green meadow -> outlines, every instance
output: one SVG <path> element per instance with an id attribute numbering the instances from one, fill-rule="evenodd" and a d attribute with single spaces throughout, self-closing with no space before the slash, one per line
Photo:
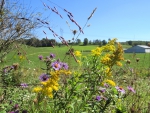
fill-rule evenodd
<path id="1" fill-rule="evenodd" d="M 14 51 L 16 52 L 12 52 L 5 58 L 5 62 L 7 59 L 7 61 L 6 65 L 10 65 L 15 62 L 17 63 L 17 62 L 22 64 L 22 66 L 28 68 L 26 67 L 35 68 L 40 67 L 42 65 L 39 60 L 38 57 L 39 55 L 43 55 L 43 57 L 49 56 L 51 52 L 52 53 L 55 54 L 57 59 L 60 59 L 65 61 L 69 61 L 69 62 L 74 64 L 76 63 L 72 56 L 71 55 L 67 55 L 65 54 L 69 51 L 69 47 L 65 46 L 57 47 L 59 46 L 52 48 L 54 47 L 33 47 L 27 46 L 23 45 L 25 46 L 21 46 L 21 49 Z M 93 49 L 99 46 L 95 45 L 95 46 L 92 45 L 90 46 L 72 46 L 72 47 L 76 52 L 76 50 L 80 51 L 85 54 L 87 54 Z M 22 62 L 19 58 L 18 52 L 19 52 L 24 56 L 28 59 L 26 60 L 22 60 Z M 27 61 L 28 60 L 30 61 Z"/>
<path id="2" fill-rule="evenodd" d="M 43 55 L 43 57 L 49 56 L 51 52 L 52 53 L 55 54 L 57 59 L 63 60 L 64 61 L 70 63 L 71 66 L 76 66 L 77 63 L 76 63 L 74 59 L 71 55 L 65 54 L 68 52 L 69 48 L 70 47 L 65 46 L 57 47 L 59 46 L 51 47 L 35 47 L 27 46 L 23 45 L 22 47 L 21 45 L 21 49 L 14 51 L 16 52 L 12 52 L 3 60 L 8 61 L 5 63 L 5 67 L 7 65 L 11 65 L 15 62 L 21 64 L 21 66 L 25 67 L 26 68 L 40 68 L 41 66 L 45 66 L 40 61 L 38 58 L 39 55 Z M 142 69 L 143 68 L 150 68 L 150 62 L 147 61 L 150 61 L 150 54 L 148 53 L 124 53 L 124 61 L 121 63 L 125 64 L 127 59 L 131 61 L 130 65 L 131 67 L 136 66 Z M 77 45 L 71 47 L 75 50 L 73 51 L 81 51 L 83 55 L 88 55 L 92 49 L 94 49 L 99 46 L 97 45 L 92 45 L 82 46 Z M 18 53 L 19 52 L 24 56 L 25 56 L 27 60 L 20 60 Z M 123 45 L 123 48 L 128 48 L 132 46 L 127 45 Z M 140 59 L 139 62 L 136 62 L 137 57 L 138 58 Z"/>

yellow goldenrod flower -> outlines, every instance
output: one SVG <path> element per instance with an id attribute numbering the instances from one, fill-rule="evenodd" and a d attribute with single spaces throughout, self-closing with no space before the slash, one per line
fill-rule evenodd
<path id="1" fill-rule="evenodd" d="M 76 51 L 74 52 L 75 56 L 80 57 L 82 55 L 80 51 Z"/>
<path id="2" fill-rule="evenodd" d="M 81 67 L 81 61 L 79 60 L 77 60 L 77 64 L 78 62 Z"/>
<path id="3" fill-rule="evenodd" d="M 108 79 L 103 82 L 106 83 L 107 83 L 113 86 L 116 86 L 116 83 L 114 81 L 110 80 L 109 81 Z"/>
<path id="4" fill-rule="evenodd" d="M 122 66 L 122 63 L 117 61 L 116 64 L 118 66 Z"/>
<path id="5" fill-rule="evenodd" d="M 96 49 L 92 50 L 91 51 L 93 56 L 100 56 L 102 52 L 103 48 L 101 47 L 102 48 L 98 47 Z"/>
<path id="6" fill-rule="evenodd" d="M 24 60 L 26 57 L 22 55 L 20 55 L 19 58 L 20 60 Z"/>
<path id="7" fill-rule="evenodd" d="M 41 92 L 42 88 L 40 87 L 36 87 L 32 90 L 37 93 Z"/>
<path id="8" fill-rule="evenodd" d="M 51 98 L 53 98 L 53 91 L 55 91 L 59 90 L 59 84 L 58 83 L 60 78 L 58 77 L 62 74 L 63 75 L 68 75 L 72 73 L 68 70 L 60 70 L 58 71 L 51 71 L 50 73 L 50 77 L 47 81 L 43 81 L 41 82 L 41 86 L 37 87 L 36 87 L 32 90 L 37 93 L 41 93 Z"/>

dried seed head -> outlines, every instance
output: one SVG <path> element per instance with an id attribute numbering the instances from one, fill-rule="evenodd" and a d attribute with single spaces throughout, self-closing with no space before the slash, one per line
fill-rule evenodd
<path id="1" fill-rule="evenodd" d="M 140 58 L 136 58 L 136 62 L 139 62 Z"/>
<path id="2" fill-rule="evenodd" d="M 34 99 L 33 101 L 35 105 L 36 104 L 38 103 L 38 99 Z"/>
<path id="3" fill-rule="evenodd" d="M 15 28 L 16 32 L 20 32 L 21 28 L 21 26 L 19 24 L 15 26 L 17 27 Z"/>
<path id="4" fill-rule="evenodd" d="M 74 30 L 72 31 L 74 35 L 77 33 L 77 30 Z"/>
<path id="5" fill-rule="evenodd" d="M 17 63 L 13 63 L 14 70 L 17 70 L 19 68 L 19 64 Z"/>
<path id="6" fill-rule="evenodd" d="M 127 60 L 126 63 L 129 64 L 132 62 L 129 60 Z"/>

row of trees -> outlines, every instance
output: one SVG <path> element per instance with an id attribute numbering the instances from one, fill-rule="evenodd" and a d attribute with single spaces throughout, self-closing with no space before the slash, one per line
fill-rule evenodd
<path id="1" fill-rule="evenodd" d="M 92 41 L 90 40 L 89 42 L 87 38 L 84 38 L 83 45 L 89 45 L 87 44 L 92 45 L 99 45 L 100 46 L 108 44 L 107 43 L 107 41 L 106 40 L 102 40 L 98 39 Z M 110 40 L 110 39 L 109 38 L 109 40 Z"/>
<path id="2" fill-rule="evenodd" d="M 55 39 L 48 39 L 44 38 L 41 40 L 40 40 L 37 38 L 32 38 L 28 39 L 24 39 L 23 38 L 22 43 L 30 46 L 39 47 L 52 47 L 53 45 L 57 45 L 58 44 Z"/>
<path id="3" fill-rule="evenodd" d="M 60 46 L 63 44 L 59 42 L 58 42 L 54 39 L 48 39 L 44 38 L 40 40 L 39 39 L 34 37 L 34 38 L 27 39 L 23 39 L 23 43 L 30 46 L 39 47 L 50 47 L 58 45 Z M 97 39 L 92 41 L 90 40 L 87 39 L 89 38 L 84 38 L 83 42 L 79 39 L 75 40 L 77 41 L 72 42 L 69 40 L 68 39 L 68 44 L 73 45 L 85 45 L 83 46 L 90 45 L 96 45 L 101 46 L 106 45 L 110 39 L 108 39 L 108 41 L 104 40 Z M 133 46 L 140 45 L 150 45 L 150 41 L 128 41 L 124 42 L 119 42 L 123 45 L 129 45 Z"/>
<path id="4" fill-rule="evenodd" d="M 23 39 L 21 40 L 23 44 L 30 45 L 28 46 L 41 47 L 51 47 L 56 45 L 60 45 L 59 46 L 63 44 L 59 42 L 58 42 L 54 39 L 48 39 L 44 38 L 40 40 L 39 39 L 34 37 L 34 38 L 27 39 Z M 73 45 L 85 45 L 83 46 L 90 45 L 99 45 L 100 46 L 108 44 L 107 43 L 107 41 L 106 40 L 102 40 L 102 41 L 98 39 L 92 41 L 90 40 L 89 42 L 88 38 L 85 38 L 82 43 L 80 39 L 75 40 L 77 41 L 72 42 L 69 40 L 68 39 L 68 44 Z"/>
<path id="5" fill-rule="evenodd" d="M 150 43 L 150 41 L 127 41 L 127 45 L 128 44 L 132 46 L 141 45 L 149 45 Z"/>

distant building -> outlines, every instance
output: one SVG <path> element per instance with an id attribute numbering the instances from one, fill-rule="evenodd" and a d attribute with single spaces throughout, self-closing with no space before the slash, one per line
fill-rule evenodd
<path id="1" fill-rule="evenodd" d="M 125 50 L 123 51 L 126 53 L 150 53 L 150 47 L 145 45 L 139 45 L 132 47 Z"/>

